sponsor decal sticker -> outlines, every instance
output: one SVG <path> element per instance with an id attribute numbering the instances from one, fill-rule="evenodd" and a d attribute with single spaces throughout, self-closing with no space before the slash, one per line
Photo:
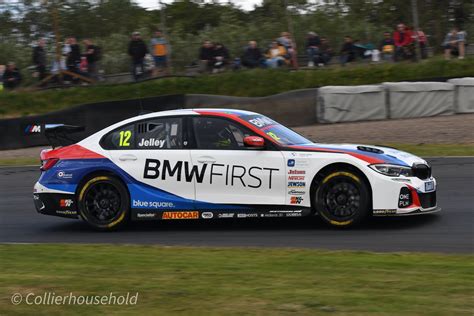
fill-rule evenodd
<path id="1" fill-rule="evenodd" d="M 136 214 L 137 218 L 153 218 L 157 217 L 157 213 L 147 212 L 145 213 L 138 213 Z"/>
<path id="2" fill-rule="evenodd" d="M 218 218 L 234 218 L 235 214 L 236 213 L 220 213 L 219 215 L 218 213 Z"/>
<path id="3" fill-rule="evenodd" d="M 31 125 L 27 125 L 24 130 L 25 134 L 34 134 L 41 133 L 41 125 L 37 124 L 33 124 Z"/>
<path id="4" fill-rule="evenodd" d="M 149 201 L 133 200 L 132 203 L 132 207 L 135 208 L 153 208 L 157 209 L 164 208 L 166 209 L 173 208 L 176 206 L 171 202 L 155 201 Z"/>
<path id="5" fill-rule="evenodd" d="M 301 204 L 303 200 L 303 197 L 292 196 L 290 199 L 290 204 Z"/>
<path id="6" fill-rule="evenodd" d="M 306 173 L 306 171 L 304 170 L 292 170 L 294 169 L 288 171 L 288 175 L 305 175 Z"/>
<path id="7" fill-rule="evenodd" d="M 397 213 L 397 210 L 395 209 L 376 209 L 378 210 L 373 210 L 373 214 L 376 215 L 392 215 Z"/>
<path id="8" fill-rule="evenodd" d="M 304 188 L 305 186 L 305 182 L 288 182 L 288 188 Z"/>
<path id="9" fill-rule="evenodd" d="M 72 206 L 73 202 L 73 200 L 71 199 L 60 199 L 59 204 L 61 208 L 67 208 Z"/>
<path id="10" fill-rule="evenodd" d="M 258 217 L 258 214 L 256 213 L 241 213 L 237 214 L 237 217 L 240 218 L 254 218 Z"/>
<path id="11" fill-rule="evenodd" d="M 73 175 L 70 173 L 68 173 L 64 171 L 58 171 L 57 176 L 58 178 L 65 179 L 71 179 Z"/>
<path id="12" fill-rule="evenodd" d="M 202 212 L 201 215 L 202 218 L 205 219 L 212 219 L 214 215 L 212 212 Z"/>
<path id="13" fill-rule="evenodd" d="M 303 211 L 301 210 L 275 210 L 268 213 L 273 214 L 280 214 L 285 217 L 301 217 Z"/>
<path id="14" fill-rule="evenodd" d="M 146 159 L 144 169 L 143 177 L 146 179 L 159 179 L 164 180 L 171 178 L 177 181 L 194 182 L 201 183 L 205 182 L 211 184 L 218 182 L 220 185 L 231 186 L 237 186 L 255 188 L 265 187 L 272 190 L 272 183 L 274 178 L 273 174 L 281 169 L 254 166 L 248 167 L 240 165 L 227 165 L 215 163 L 191 166 L 188 161 L 181 161 L 171 162 L 167 160 Z M 263 177 L 259 175 L 263 173 Z"/>
<path id="15" fill-rule="evenodd" d="M 294 167 L 295 165 L 295 160 L 293 159 L 288 159 L 287 166 L 290 167 Z"/>
<path id="16" fill-rule="evenodd" d="M 55 213 L 61 215 L 77 215 L 77 211 L 69 210 L 56 210 Z"/>
<path id="17" fill-rule="evenodd" d="M 288 194 L 291 195 L 303 195 L 307 192 L 299 190 L 298 190 L 292 190 L 288 191 Z"/>
<path id="18" fill-rule="evenodd" d="M 301 181 L 305 180 L 305 176 L 288 176 L 288 180 L 293 181 Z"/>
<path id="19" fill-rule="evenodd" d="M 399 208 L 404 208 L 410 206 L 412 203 L 411 193 L 407 187 L 403 187 L 400 191 L 398 205 Z"/>
<path id="20" fill-rule="evenodd" d="M 162 217 L 163 220 L 182 219 L 199 219 L 199 212 L 197 211 L 184 211 L 180 212 L 163 212 Z"/>

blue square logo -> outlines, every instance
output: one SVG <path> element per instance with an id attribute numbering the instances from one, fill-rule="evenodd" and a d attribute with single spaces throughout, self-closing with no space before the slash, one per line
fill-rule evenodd
<path id="1" fill-rule="evenodd" d="M 294 167 L 295 165 L 295 160 L 293 159 L 289 159 L 287 163 L 288 167 Z"/>

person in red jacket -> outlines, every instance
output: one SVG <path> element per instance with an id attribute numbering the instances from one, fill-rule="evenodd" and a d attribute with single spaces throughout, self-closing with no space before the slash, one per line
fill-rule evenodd
<path id="1" fill-rule="evenodd" d="M 398 61 L 402 59 L 412 58 L 415 57 L 414 50 L 413 35 L 411 31 L 403 24 L 398 24 L 397 29 L 394 33 L 393 36 L 395 47 L 395 61 Z"/>

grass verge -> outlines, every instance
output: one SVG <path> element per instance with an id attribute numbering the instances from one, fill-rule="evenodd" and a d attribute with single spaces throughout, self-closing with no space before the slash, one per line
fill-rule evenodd
<path id="1" fill-rule="evenodd" d="M 308 315 L 326 314 L 338 315 L 472 315 L 474 309 L 473 292 L 474 280 L 473 275 L 474 263 L 473 256 L 406 253 L 388 254 L 360 252 L 337 252 L 289 249 L 189 248 L 148 246 L 76 245 L 0 245 L 1 260 L 0 265 L 0 315 L 49 315 L 76 314 L 87 315 L 101 313 L 169 315 L 174 314 L 205 315 Z M 136 306 L 56 306 L 52 305 L 30 306 L 25 303 L 15 306 L 10 301 L 12 293 L 41 295 L 49 291 L 59 295 L 109 295 L 109 291 L 120 295 L 139 292 Z"/>
<path id="2" fill-rule="evenodd" d="M 418 156 L 426 157 L 441 156 L 474 156 L 474 145 L 470 144 L 409 144 L 389 143 L 379 144 L 384 145 L 397 148 L 397 149 L 412 153 Z M 11 166 L 34 165 L 39 165 L 39 157 L 35 154 L 36 156 L 15 158 L 0 158 L 0 166 Z"/>
<path id="3" fill-rule="evenodd" d="M 468 58 L 461 60 L 446 61 L 435 58 L 417 64 L 409 63 L 370 65 L 365 64 L 342 68 L 338 66 L 319 70 L 291 72 L 278 70 L 259 70 L 232 72 L 216 75 L 207 75 L 194 78 L 173 78 L 150 81 L 137 84 L 107 85 L 101 85 L 85 88 L 76 88 L 30 92 L 22 91 L 0 94 L 0 116 L 7 117 L 45 113 L 74 105 L 104 101 L 120 100 L 171 94 L 197 93 L 255 97 L 269 95 L 296 89 L 311 88 L 328 85 L 355 85 L 380 83 L 386 81 L 421 80 L 425 78 L 470 76 L 474 71 L 474 58 Z"/>

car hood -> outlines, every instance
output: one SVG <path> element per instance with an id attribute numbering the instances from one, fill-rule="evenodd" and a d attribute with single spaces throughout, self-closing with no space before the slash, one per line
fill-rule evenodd
<path id="1" fill-rule="evenodd" d="M 387 163 L 408 166 L 413 166 L 413 164 L 429 164 L 423 159 L 414 155 L 394 148 L 379 146 L 359 144 L 335 144 L 313 143 L 295 146 L 289 146 L 289 148 L 307 151 L 317 151 L 332 152 L 345 153 L 366 161 L 370 163 Z"/>

